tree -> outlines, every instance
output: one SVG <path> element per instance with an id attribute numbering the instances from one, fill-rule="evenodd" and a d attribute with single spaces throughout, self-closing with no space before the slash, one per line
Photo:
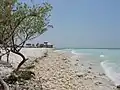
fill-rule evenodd
<path id="1" fill-rule="evenodd" d="M 1 57 L 5 55 L 6 54 L 7 54 L 7 61 L 8 63 L 8 59 L 10 50 L 8 49 L 7 48 L 8 43 L 9 44 L 8 40 L 9 42 L 9 37 L 11 33 L 10 32 L 10 26 L 9 28 L 10 24 L 10 20 L 12 8 L 13 5 L 15 4 L 16 0 L 0 0 L 0 44 L 2 44 L 2 46 L 0 48 L 3 49 L 4 48 L 6 52 L 6 53 L 2 53 L 4 54 L 0 55 L 0 60 L 1 58 Z"/>
<path id="2" fill-rule="evenodd" d="M 23 59 L 18 66 L 16 70 L 18 71 L 21 66 L 26 60 L 26 59 L 22 53 L 20 53 L 20 51 L 26 42 L 27 41 L 33 39 L 37 37 L 46 31 L 50 27 L 52 27 L 52 25 L 49 25 L 50 19 L 49 21 L 50 14 L 50 10 L 51 12 L 52 6 L 50 4 L 46 3 L 42 3 L 42 5 L 34 5 L 30 6 L 25 3 L 20 3 L 16 0 L 0 0 L 0 42 L 1 46 L 0 48 L 5 49 L 3 50 L 7 51 L 0 56 L 1 57 L 6 54 L 7 54 L 9 58 L 9 53 L 12 52 L 18 55 L 20 55 Z M 9 90 L 9 89 L 6 83 L 0 78 L 0 82 L 2 85 L 4 90 Z"/>
<path id="3" fill-rule="evenodd" d="M 16 70 L 18 71 L 22 64 L 27 60 L 23 54 L 20 51 L 23 47 L 26 42 L 27 41 L 35 38 L 39 36 L 44 33 L 44 32 L 48 30 L 49 27 L 53 27 L 50 23 L 49 17 L 51 16 L 50 13 L 52 9 L 52 6 L 48 3 L 43 3 L 40 5 L 34 5 L 30 6 L 25 3 L 20 3 L 16 0 L 2 0 L 0 3 L 3 3 L 0 8 L 0 41 L 2 44 L 2 46 L 5 50 L 7 55 L 10 52 L 14 53 L 22 57 L 23 60 L 20 62 Z"/>

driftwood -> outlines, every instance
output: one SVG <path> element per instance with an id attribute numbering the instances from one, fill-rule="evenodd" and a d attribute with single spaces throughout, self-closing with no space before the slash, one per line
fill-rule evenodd
<path id="1" fill-rule="evenodd" d="M 9 87 L 5 81 L 1 78 L 0 79 L 0 83 L 2 87 L 1 86 L 0 90 L 9 90 Z"/>

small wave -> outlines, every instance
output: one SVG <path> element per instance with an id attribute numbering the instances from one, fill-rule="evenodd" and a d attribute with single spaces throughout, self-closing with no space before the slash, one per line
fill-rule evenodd
<path id="1" fill-rule="evenodd" d="M 75 55 L 85 55 L 85 53 L 78 53 L 74 50 L 72 50 L 71 53 Z"/>
<path id="2" fill-rule="evenodd" d="M 54 52 L 61 52 L 63 50 L 54 50 Z"/>
<path id="3" fill-rule="evenodd" d="M 103 56 L 105 55 L 100 55 L 101 58 L 105 57 Z"/>
<path id="4" fill-rule="evenodd" d="M 77 53 L 73 50 L 72 49 L 71 53 L 77 55 L 80 53 Z"/>
<path id="5" fill-rule="evenodd" d="M 101 65 L 105 72 L 108 77 L 113 81 L 116 86 L 119 85 L 120 85 L 120 72 L 119 74 L 116 70 L 117 67 L 115 63 L 111 62 L 108 60 L 101 62 Z"/>
<path id="6" fill-rule="evenodd" d="M 71 50 L 71 53 L 77 56 L 82 56 L 80 55 L 85 56 L 94 55 L 91 53 L 83 53 L 73 50 Z"/>

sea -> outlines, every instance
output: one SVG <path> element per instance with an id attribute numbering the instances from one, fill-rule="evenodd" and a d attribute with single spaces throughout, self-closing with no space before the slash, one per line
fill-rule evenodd
<path id="1" fill-rule="evenodd" d="M 100 64 L 100 66 L 108 77 L 117 85 L 120 85 L 120 49 L 85 49 L 73 48 L 75 49 L 70 48 L 68 49 L 61 49 L 61 50 L 73 53 L 75 55 L 84 55 L 89 58 L 90 61 L 91 59 L 96 61 L 96 62 Z"/>

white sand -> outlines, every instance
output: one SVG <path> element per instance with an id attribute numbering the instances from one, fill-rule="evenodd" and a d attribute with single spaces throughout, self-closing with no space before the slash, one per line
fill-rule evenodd
<path id="1" fill-rule="evenodd" d="M 50 49 L 40 48 L 23 48 L 20 52 L 27 58 L 34 58 L 32 57 L 37 58 L 43 56 L 45 52 L 48 52 L 46 51 Z M 13 53 L 10 53 L 10 56 L 9 61 L 12 65 L 15 69 L 19 63 L 22 59 L 20 56 Z M 5 56 L 1 59 L 4 61 L 6 61 L 6 56 Z"/>

